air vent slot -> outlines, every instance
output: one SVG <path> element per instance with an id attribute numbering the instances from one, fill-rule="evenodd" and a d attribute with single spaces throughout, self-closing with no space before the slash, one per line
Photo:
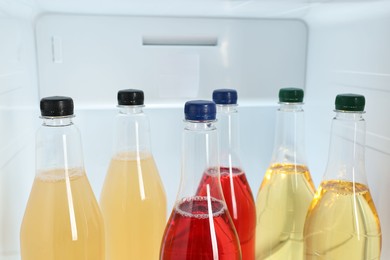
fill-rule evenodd
<path id="1" fill-rule="evenodd" d="M 199 47 L 197 46 L 213 47 L 218 45 L 218 39 L 217 37 L 203 36 L 145 36 L 142 38 L 142 42 L 143 46 L 188 46 Z"/>

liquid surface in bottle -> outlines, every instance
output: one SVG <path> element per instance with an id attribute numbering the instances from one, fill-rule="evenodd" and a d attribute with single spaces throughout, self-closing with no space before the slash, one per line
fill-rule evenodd
<path id="1" fill-rule="evenodd" d="M 68 179 L 64 169 L 59 169 L 41 173 L 35 178 L 25 213 L 21 229 L 21 258 L 24 260 L 70 260 L 105 260 L 104 231 L 103 220 L 97 203 L 86 176 L 82 170 L 74 169 L 66 171 L 69 177 Z"/>
<path id="2" fill-rule="evenodd" d="M 303 231 L 306 214 L 314 195 L 314 185 L 307 167 L 302 165 L 286 164 L 273 164 L 267 171 L 257 196 L 256 205 L 257 216 L 256 239 L 256 259 L 279 260 L 290 260 L 303 259 Z"/>
<path id="3" fill-rule="evenodd" d="M 183 199 L 174 209 L 168 222 L 161 248 L 160 260 L 165 260 L 232 260 L 241 259 L 240 249 L 233 226 L 230 221 L 223 201 L 218 200 L 201 196 L 195 196 L 195 197 Z M 212 214 L 207 213 L 212 211 Z"/>
<path id="4" fill-rule="evenodd" d="M 136 153 L 120 153 L 112 159 L 105 181 L 101 196 L 100 203 L 105 221 L 106 228 L 107 254 L 107 260 L 137 259 L 152 260 L 158 259 L 161 242 L 166 222 L 166 195 L 152 155 L 148 154 L 143 154 L 137 159 Z"/>
<path id="5" fill-rule="evenodd" d="M 368 188 L 363 184 L 346 181 L 336 180 L 322 182 L 310 207 L 305 226 L 305 249 L 306 259 L 328 259 L 337 260 L 352 259 L 357 260 L 380 259 L 381 245 L 381 233 L 379 219 Z"/>
<path id="6" fill-rule="evenodd" d="M 254 259 L 255 253 L 255 239 L 256 217 L 256 209 L 252 193 L 246 177 L 243 171 L 238 168 L 231 168 L 231 173 L 229 167 L 220 167 L 220 180 L 222 189 L 226 204 L 240 240 L 242 259 L 249 260 Z M 218 175 L 211 173 L 213 172 L 206 171 L 201 182 L 197 194 L 200 196 L 206 196 L 206 185 L 214 182 Z"/>

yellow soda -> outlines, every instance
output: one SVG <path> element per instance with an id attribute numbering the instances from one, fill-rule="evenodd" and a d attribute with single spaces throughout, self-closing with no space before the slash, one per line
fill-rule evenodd
<path id="1" fill-rule="evenodd" d="M 107 236 L 107 259 L 113 260 L 142 259 L 158 259 L 160 245 L 166 222 L 166 199 L 164 190 L 153 158 L 151 154 L 142 154 L 138 156 L 134 153 L 122 153 L 116 155 L 111 161 L 102 192 L 100 202 L 103 215 L 105 219 Z"/>
<path id="2" fill-rule="evenodd" d="M 105 260 L 105 242 L 103 218 L 91 187 L 85 173 L 80 133 L 72 120 L 74 107 L 72 98 L 59 96 L 41 98 L 40 106 L 43 123 L 36 133 L 36 175 L 26 208 L 20 232 L 21 259 L 27 260 Z"/>
<path id="3" fill-rule="evenodd" d="M 279 106 L 276 116 L 276 124 L 274 149 L 272 159 L 270 165 L 267 169 L 257 195 L 256 204 L 257 223 L 256 228 L 256 260 L 301 260 L 304 256 L 304 237 L 303 232 L 306 214 L 315 192 L 315 188 L 308 168 L 306 163 L 304 126 L 305 124 L 304 118 L 303 101 L 304 93 L 303 89 L 297 88 L 281 88 L 279 91 Z"/>
<path id="4" fill-rule="evenodd" d="M 144 102 L 144 94 L 142 90 L 134 89 L 124 89 L 117 92 L 117 97 L 119 112 L 115 118 L 114 151 L 101 194 L 100 204 L 105 221 L 107 248 L 106 260 L 126 260 L 131 259 L 154 260 L 159 259 L 159 251 L 166 221 L 166 195 L 151 150 L 149 121 L 147 115 L 143 112 Z"/>
<path id="5" fill-rule="evenodd" d="M 367 186 L 363 184 L 340 180 L 323 181 L 320 186 L 309 210 L 305 228 L 305 239 L 306 259 L 373 259 L 380 259 L 381 247 L 381 230 L 378 215 L 369 190 Z"/>
<path id="6" fill-rule="evenodd" d="M 23 260 L 103 260 L 105 255 L 103 220 L 97 203 L 84 171 L 81 169 L 70 169 L 66 171 L 63 169 L 56 169 L 38 174 L 34 181 L 32 189 L 21 227 L 21 256 Z"/>
<path id="7" fill-rule="evenodd" d="M 368 185 L 365 172 L 365 142 L 366 128 L 364 116 L 365 96 L 358 94 L 348 93 L 337 95 L 335 101 L 335 116 L 332 121 L 332 125 L 328 163 L 321 183 L 310 206 L 305 222 L 304 233 L 304 245 L 305 259 L 314 260 L 328 259 L 337 260 L 351 259 L 356 260 L 380 260 L 382 238 L 380 222 Z"/>
<path id="8" fill-rule="evenodd" d="M 306 214 L 313 197 L 315 188 L 308 170 L 306 166 L 289 164 L 274 164 L 267 170 L 259 192 L 257 198 L 256 208 L 257 216 L 257 222 L 262 224 L 258 226 L 256 236 L 256 259 L 302 259 L 303 253 L 303 231 Z"/>

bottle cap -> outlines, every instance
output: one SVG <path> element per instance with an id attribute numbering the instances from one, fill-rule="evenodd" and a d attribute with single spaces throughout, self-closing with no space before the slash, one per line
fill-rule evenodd
<path id="1" fill-rule="evenodd" d="M 340 94 L 336 96 L 335 103 L 335 108 L 336 110 L 345 111 L 353 111 L 360 112 L 364 111 L 365 103 L 365 98 L 363 95 L 355 94 Z"/>
<path id="2" fill-rule="evenodd" d="M 212 94 L 213 101 L 217 104 L 223 104 L 221 105 L 230 104 L 237 104 L 237 91 L 233 89 L 218 89 L 213 91 L 213 96 Z"/>
<path id="3" fill-rule="evenodd" d="M 184 114 L 185 112 L 185 120 L 194 121 L 212 121 L 216 119 L 216 105 L 213 101 L 199 100 L 195 100 L 193 101 L 189 101 L 185 103 Z"/>
<path id="4" fill-rule="evenodd" d="M 46 117 L 54 117 L 69 116 L 73 115 L 74 111 L 74 104 L 72 98 L 68 97 L 60 96 L 53 96 L 49 97 L 46 97 L 41 99 L 40 104 L 41 116 Z"/>
<path id="5" fill-rule="evenodd" d="M 118 105 L 125 106 L 136 106 L 143 105 L 144 103 L 144 94 L 142 90 L 132 89 L 126 89 L 118 91 L 117 97 Z"/>
<path id="6" fill-rule="evenodd" d="M 302 103 L 303 101 L 304 93 L 303 89 L 297 88 L 281 88 L 279 91 L 279 102 L 284 103 Z"/>

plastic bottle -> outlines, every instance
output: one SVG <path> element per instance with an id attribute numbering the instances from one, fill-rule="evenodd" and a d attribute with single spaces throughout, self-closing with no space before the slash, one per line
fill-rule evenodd
<path id="1" fill-rule="evenodd" d="M 240 161 L 238 153 L 239 143 L 239 128 L 237 104 L 237 91 L 232 89 L 218 89 L 213 92 L 213 100 L 217 106 L 217 123 L 219 139 L 220 171 L 220 178 L 223 194 L 231 217 L 237 232 L 240 242 L 242 258 L 246 260 L 255 260 L 255 239 L 256 217 L 256 208 L 251 189 Z M 208 184 L 214 181 L 215 175 L 211 175 L 205 174 L 200 187 L 199 194 L 205 194 L 205 190 Z"/>
<path id="2" fill-rule="evenodd" d="M 21 228 L 21 260 L 70 260 L 105 260 L 104 226 L 102 217 L 96 200 L 87 178 L 84 167 L 80 133 L 72 121 L 73 115 L 73 100 L 68 97 L 55 97 L 42 98 L 40 105 L 43 122 L 36 135 L 36 175 L 25 212 Z"/>
<path id="3" fill-rule="evenodd" d="M 148 117 L 143 113 L 144 99 L 144 94 L 141 90 L 128 89 L 117 92 L 119 112 L 115 119 L 115 132 L 114 151 L 101 194 L 100 203 L 106 226 L 107 260 L 123 260 L 134 259 L 153 260 L 158 259 L 161 241 L 166 222 L 166 195 L 151 150 L 149 124 Z"/>
<path id="4" fill-rule="evenodd" d="M 256 260 L 266 259 L 269 260 L 273 259 L 294 260 L 303 259 L 303 231 L 306 214 L 313 197 L 315 189 L 306 161 L 304 139 L 304 112 L 302 108 L 304 93 L 302 89 L 292 88 L 282 88 L 279 92 L 279 101 L 280 106 L 277 112 L 275 140 L 272 160 L 269 167 L 266 172 L 262 183 L 258 192 L 256 203 L 257 218 L 256 237 Z"/>
<path id="5" fill-rule="evenodd" d="M 238 238 L 223 197 L 219 179 L 218 140 L 217 131 L 215 126 L 216 108 L 214 101 L 190 101 L 185 104 L 185 125 L 183 133 L 181 180 L 180 186 L 175 205 L 167 224 L 162 242 L 160 254 L 160 260 L 198 260 L 202 259 L 223 260 L 230 260 L 241 259 L 241 253 Z M 200 195 L 199 186 L 205 173 L 216 177 L 205 186 L 205 194 Z"/>
<path id="6" fill-rule="evenodd" d="M 305 240 L 305 259 L 328 259 L 337 260 L 352 259 L 357 260 L 380 259 L 381 247 L 381 233 L 380 222 L 367 183 L 365 171 L 365 121 L 363 117 L 365 102 L 364 96 L 353 94 L 342 94 L 337 96 L 335 101 L 336 115 L 333 119 L 332 124 L 331 137 L 327 167 L 322 181 L 311 204 L 307 215 L 304 232 Z"/>

